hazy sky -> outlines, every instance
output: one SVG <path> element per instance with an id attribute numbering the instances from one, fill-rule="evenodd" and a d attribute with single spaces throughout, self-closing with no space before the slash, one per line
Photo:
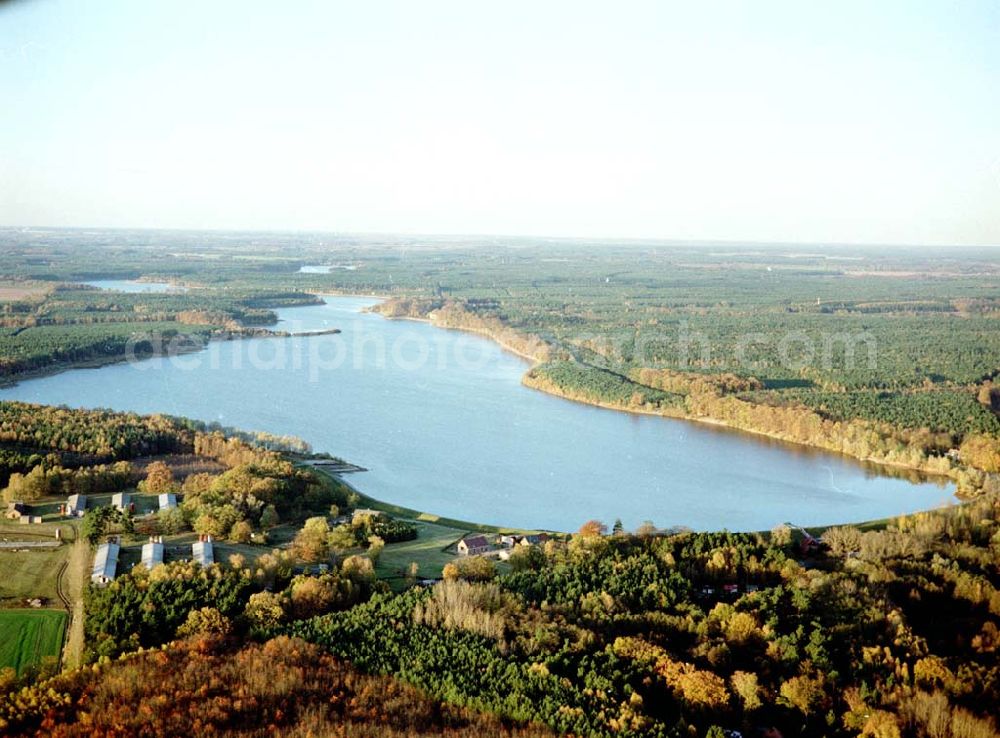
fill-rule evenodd
<path id="1" fill-rule="evenodd" d="M 1000 243 L 1000 2 L 912 0 L 694 2 L 405 1 L 299 2 L 104 0 L 23 0 L 0 6 L 0 224 L 517 234 L 852 242 Z"/>

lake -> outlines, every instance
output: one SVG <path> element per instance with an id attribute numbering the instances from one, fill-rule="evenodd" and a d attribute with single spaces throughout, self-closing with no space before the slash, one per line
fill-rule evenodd
<path id="1" fill-rule="evenodd" d="M 83 283 L 105 290 L 132 293 L 153 293 L 184 292 L 188 289 L 184 286 L 163 282 L 150 282 L 131 280 L 94 280 Z"/>
<path id="2" fill-rule="evenodd" d="M 182 415 L 245 429 L 300 436 L 315 447 L 370 469 L 348 477 L 351 483 L 376 498 L 446 516 L 480 522 L 573 531 L 591 517 L 610 524 L 618 517 L 631 529 L 647 519 L 660 526 L 685 525 L 695 529 L 760 530 L 788 521 L 802 526 L 854 522 L 912 512 L 954 501 L 952 485 L 935 482 L 913 483 L 843 457 L 697 423 L 624 413 L 571 402 L 522 387 L 519 380 L 529 364 L 486 339 L 413 321 L 396 321 L 360 311 L 377 301 L 358 297 L 329 297 L 326 305 L 283 309 L 278 328 L 294 332 L 341 328 L 340 335 L 216 342 L 200 353 L 63 372 L 0 389 L 0 399 Z"/>
<path id="3" fill-rule="evenodd" d="M 332 270 L 337 269 L 351 271 L 357 270 L 355 265 L 302 265 L 298 271 L 299 273 L 306 274 L 330 274 Z"/>

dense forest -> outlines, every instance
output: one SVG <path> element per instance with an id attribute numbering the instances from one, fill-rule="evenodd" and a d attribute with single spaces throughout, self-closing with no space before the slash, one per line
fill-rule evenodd
<path id="1" fill-rule="evenodd" d="M 565 545 L 554 543 L 516 566 L 516 571 L 487 583 L 448 582 L 402 595 L 378 595 L 365 605 L 293 625 L 288 631 L 323 646 L 369 671 L 398 674 L 438 696 L 522 720 L 534 720 L 575 735 L 715 735 L 718 728 L 752 731 L 777 728 L 784 735 L 868 735 L 872 736 L 997 735 L 990 706 L 1000 702 L 1000 667 L 997 656 L 1000 617 L 994 501 L 982 501 L 954 513 L 926 513 L 876 531 L 837 527 L 825 533 L 826 553 L 802 556 L 799 537 L 782 528 L 767 536 L 722 533 L 663 536 L 652 530 L 604 536 L 599 525 L 586 526 Z"/>
<path id="2" fill-rule="evenodd" d="M 5 401 L 0 403 L 0 484 L 7 486 L 12 474 L 33 476 L 39 487 L 33 490 L 31 485 L 24 491 L 28 498 L 39 497 L 52 490 L 44 481 L 45 474 L 59 467 L 76 468 L 127 460 L 146 455 L 193 451 L 195 424 L 162 416 L 144 416 L 100 410 L 76 410 Z"/>
<path id="3" fill-rule="evenodd" d="M 277 451 L 310 452 L 309 446 L 297 438 L 278 437 L 265 433 L 246 433 L 198 421 L 164 415 L 141 416 L 134 413 L 46 406 L 12 401 L 0 401 L 0 479 L 5 487 L 14 473 L 42 482 L 46 476 L 52 477 L 56 486 L 64 482 L 71 487 L 74 474 L 82 480 L 95 475 L 107 465 L 140 457 L 170 454 L 196 453 L 232 466 L 256 462 L 259 468 L 278 463 Z M 29 485 L 25 492 L 29 498 L 56 492 L 70 493 L 75 490 L 44 487 L 36 491 Z"/>
<path id="4" fill-rule="evenodd" d="M 306 738 L 310 736 L 350 736 L 356 738 L 420 738 L 427 735 L 451 738 L 541 738 L 555 734 L 540 727 L 514 727 L 495 717 L 445 704 L 393 678 L 367 676 L 307 643 L 283 637 L 237 649 L 227 638 L 199 635 L 160 650 L 139 653 L 101 667 L 57 677 L 18 696 L 25 706 L 0 698 L 0 723 L 5 735 L 65 738 L 101 735 L 116 736 L 213 735 L 240 738 L 263 736 Z"/>

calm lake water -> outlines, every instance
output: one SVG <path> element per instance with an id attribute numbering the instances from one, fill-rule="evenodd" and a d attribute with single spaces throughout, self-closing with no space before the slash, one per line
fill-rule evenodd
<path id="1" fill-rule="evenodd" d="M 201 353 L 60 373 L 0 390 L 0 399 L 182 415 L 235 427 L 301 436 L 315 447 L 371 469 L 348 478 L 357 488 L 377 498 L 447 516 L 481 522 L 572 531 L 591 517 L 610 523 L 619 516 L 630 529 L 648 519 L 660 526 L 685 525 L 697 529 L 766 530 L 781 522 L 809 525 L 868 520 L 932 507 L 954 500 L 952 486 L 890 477 L 842 457 L 689 422 L 634 415 L 577 404 L 524 388 L 519 381 L 528 364 L 485 339 L 412 321 L 391 321 L 360 311 L 375 300 L 332 296 L 326 305 L 282 310 L 280 328 L 296 332 L 341 327 L 341 334 L 285 339 L 262 339 L 214 343 Z"/>
<path id="2" fill-rule="evenodd" d="M 144 282 L 129 280 L 95 280 L 84 283 L 105 290 L 116 291 L 130 293 L 154 293 L 183 292 L 188 289 L 184 286 L 163 282 Z"/>
<path id="3" fill-rule="evenodd" d="M 350 271 L 354 271 L 357 267 L 353 265 L 304 265 L 299 268 L 299 273 L 308 274 L 329 274 L 332 270 L 339 269 Z"/>

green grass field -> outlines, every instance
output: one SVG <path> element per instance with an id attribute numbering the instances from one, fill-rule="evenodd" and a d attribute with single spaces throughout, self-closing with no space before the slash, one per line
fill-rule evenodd
<path id="1" fill-rule="evenodd" d="M 43 598 L 48 605 L 59 606 L 56 577 L 68 554 L 70 546 L 64 545 L 54 549 L 39 549 L 15 552 L 11 551 L 0 551 L 0 571 L 4 572 L 0 580 L 0 606 L 22 606 L 26 598 Z"/>
<path id="2" fill-rule="evenodd" d="M 61 651 L 67 619 L 66 613 L 58 610 L 0 610 L 0 667 L 12 667 L 20 674 L 30 666 L 41 663 L 46 657 L 58 658 Z"/>
<path id="3" fill-rule="evenodd" d="M 442 550 L 467 534 L 467 530 L 419 520 L 414 522 L 418 530 L 417 539 L 400 543 L 387 545 L 380 555 L 377 571 L 379 576 L 388 579 L 401 578 L 411 562 L 416 562 L 418 566 L 418 576 L 424 578 L 436 578 L 441 576 L 441 571 L 444 566 L 455 559 L 454 555 Z"/>

